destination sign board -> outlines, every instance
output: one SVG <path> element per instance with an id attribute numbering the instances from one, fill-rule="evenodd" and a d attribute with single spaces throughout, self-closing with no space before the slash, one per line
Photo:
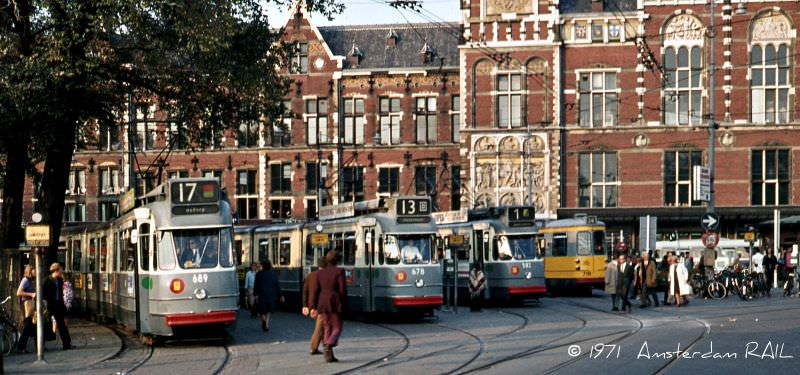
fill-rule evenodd
<path id="1" fill-rule="evenodd" d="M 184 205 L 177 205 L 172 207 L 171 211 L 173 215 L 190 215 L 211 214 L 215 214 L 219 212 L 219 205 L 215 203 L 215 204 Z"/>
<path id="2" fill-rule="evenodd" d="M 444 224 L 463 223 L 468 221 L 468 209 L 461 209 L 461 210 L 438 212 L 431 214 L 436 224 Z"/>
<path id="3" fill-rule="evenodd" d="M 396 207 L 397 223 L 426 223 L 431 221 L 431 203 L 430 198 L 398 198 L 396 202 Z"/>
<path id="4" fill-rule="evenodd" d="M 519 206 L 517 207 L 509 207 L 507 214 L 508 218 L 509 226 L 526 226 L 535 224 L 535 208 L 530 206 Z"/>
<path id="5" fill-rule="evenodd" d="M 170 187 L 171 202 L 174 204 L 196 204 L 215 203 L 219 201 L 219 186 L 217 180 L 201 181 L 189 181 L 172 181 Z"/>

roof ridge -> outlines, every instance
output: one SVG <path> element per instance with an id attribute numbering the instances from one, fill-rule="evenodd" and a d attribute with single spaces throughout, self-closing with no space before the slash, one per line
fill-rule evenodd
<path id="1" fill-rule="evenodd" d="M 453 26 L 457 26 L 461 23 L 454 21 L 452 22 L 433 23 L 433 22 L 407 23 L 372 24 L 346 25 L 319 26 L 318 29 L 323 30 L 370 30 L 393 29 L 427 28 L 440 28 L 444 24 Z"/>

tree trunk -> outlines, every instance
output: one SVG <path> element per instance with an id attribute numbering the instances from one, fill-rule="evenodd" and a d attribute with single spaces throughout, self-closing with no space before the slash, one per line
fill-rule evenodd
<path id="1" fill-rule="evenodd" d="M 2 197 L 3 201 L 2 210 L 0 213 L 0 249 L 13 248 L 19 248 L 19 243 L 23 240 L 21 226 L 23 211 L 23 203 L 26 171 L 28 156 L 27 143 L 27 139 L 16 140 L 6 145 L 7 156 L 6 161 L 6 169 L 3 184 L 4 188 Z"/>
<path id="2" fill-rule="evenodd" d="M 71 121 L 66 124 L 55 129 L 57 133 L 54 143 L 48 150 L 46 157 L 42 182 L 42 187 L 38 203 L 40 212 L 44 217 L 44 222 L 50 224 L 50 245 L 45 254 L 45 270 L 53 263 L 57 261 L 57 254 L 60 234 L 63 218 L 65 194 L 75 145 L 76 121 Z"/>

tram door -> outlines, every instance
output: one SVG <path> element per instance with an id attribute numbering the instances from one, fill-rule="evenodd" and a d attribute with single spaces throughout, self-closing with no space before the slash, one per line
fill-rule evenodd
<path id="1" fill-rule="evenodd" d="M 126 283 L 127 291 L 127 295 L 134 299 L 134 304 L 136 308 L 136 322 L 137 330 L 141 332 L 147 332 L 151 331 L 149 316 L 149 292 L 152 285 L 153 281 L 150 275 L 152 262 L 153 266 L 152 271 L 156 271 L 157 244 L 154 242 L 159 240 L 153 236 L 154 227 L 150 221 L 139 222 L 138 235 L 139 239 L 136 245 L 138 262 L 137 260 L 138 267 L 134 268 L 136 275 L 133 275 L 133 284 Z"/>
<path id="2" fill-rule="evenodd" d="M 366 289 L 362 292 L 364 304 L 363 311 L 373 312 L 375 308 L 374 301 L 374 289 L 375 279 L 377 275 L 377 271 L 375 268 L 376 257 L 375 256 L 375 244 L 374 227 L 365 227 L 363 230 L 363 235 L 365 252 L 364 263 L 365 261 L 366 278 L 363 288 Z"/>

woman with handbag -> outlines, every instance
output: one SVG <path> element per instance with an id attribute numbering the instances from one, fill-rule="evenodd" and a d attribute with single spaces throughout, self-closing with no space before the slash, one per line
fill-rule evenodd
<path id="1" fill-rule="evenodd" d="M 20 304 L 23 310 L 23 326 L 20 337 L 18 341 L 16 351 L 19 353 L 27 353 L 27 343 L 29 338 L 35 336 L 36 328 L 34 323 L 35 307 L 35 272 L 32 266 L 29 265 L 25 267 L 23 277 L 17 291 L 17 295 L 20 299 Z"/>

